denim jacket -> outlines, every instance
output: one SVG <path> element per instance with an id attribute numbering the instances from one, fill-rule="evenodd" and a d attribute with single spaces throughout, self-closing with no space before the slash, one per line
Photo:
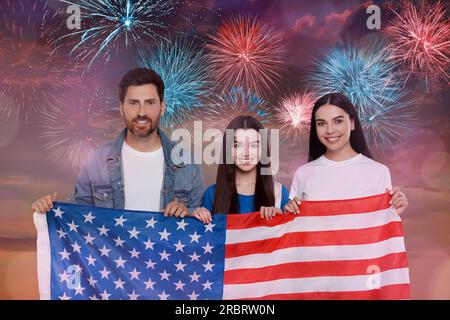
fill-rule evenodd
<path id="1" fill-rule="evenodd" d="M 123 179 L 121 153 L 127 131 L 125 128 L 113 143 L 101 147 L 95 150 L 90 158 L 82 168 L 76 182 L 74 191 L 69 201 L 78 204 L 120 209 L 124 209 L 125 204 Z M 164 169 L 163 184 L 160 201 L 160 209 L 165 208 L 170 202 L 176 198 L 188 207 L 190 214 L 196 208 L 201 206 L 201 201 L 204 189 L 203 177 L 200 165 L 194 163 L 193 155 L 190 155 L 191 160 L 191 164 L 185 164 L 179 159 L 172 160 L 171 155 L 174 144 L 158 127 L 158 132 L 162 145 L 164 157 Z M 188 152 L 184 148 L 182 152 Z"/>

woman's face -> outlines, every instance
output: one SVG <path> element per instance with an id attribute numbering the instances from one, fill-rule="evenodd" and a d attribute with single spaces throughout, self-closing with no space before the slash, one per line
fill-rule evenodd
<path id="1" fill-rule="evenodd" d="M 331 151 L 336 151 L 341 149 L 349 144 L 349 141 L 351 132 L 354 128 L 354 122 L 346 111 L 334 105 L 327 104 L 318 108 L 315 114 L 316 121 L 315 123 L 317 135 L 319 139 L 326 148 Z"/>
<path id="2" fill-rule="evenodd" d="M 251 129 L 237 129 L 235 134 L 234 143 L 232 150 L 232 154 L 234 162 L 238 169 L 242 171 L 247 172 L 253 170 L 256 166 L 260 159 L 260 136 L 257 130 Z"/>

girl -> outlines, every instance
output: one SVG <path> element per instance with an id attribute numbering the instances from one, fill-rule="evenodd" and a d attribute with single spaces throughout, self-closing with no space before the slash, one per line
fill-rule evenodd
<path id="1" fill-rule="evenodd" d="M 216 183 L 207 188 L 203 196 L 202 207 L 193 212 L 193 216 L 206 224 L 212 221 L 211 213 L 246 213 L 260 211 L 261 216 L 269 220 L 278 213 L 283 213 L 280 209 L 284 207 L 289 199 L 287 188 L 274 181 L 273 176 L 262 173 L 261 168 L 270 169 L 270 163 L 264 165 L 260 162 L 261 148 L 261 139 L 260 130 L 264 129 L 261 123 L 251 116 L 241 116 L 234 118 L 228 125 L 226 129 L 230 129 L 235 133 L 230 137 L 234 140 L 227 144 L 227 134 L 223 136 L 222 160 L 218 167 Z M 233 159 L 232 163 L 227 163 L 227 159 Z M 270 152 L 267 144 L 268 156 Z"/>
<path id="2" fill-rule="evenodd" d="M 284 208 L 286 212 L 299 213 L 300 200 L 332 200 L 357 198 L 384 193 L 389 190 L 392 195 L 391 202 L 392 207 L 396 209 L 397 214 L 401 214 L 408 205 L 406 195 L 397 188 L 392 191 L 390 172 L 386 166 L 373 160 L 367 145 L 361 125 L 355 108 L 347 97 L 339 93 L 331 93 L 320 98 L 315 104 L 312 111 L 309 154 L 309 162 L 296 170 L 290 192 L 290 200 Z"/>

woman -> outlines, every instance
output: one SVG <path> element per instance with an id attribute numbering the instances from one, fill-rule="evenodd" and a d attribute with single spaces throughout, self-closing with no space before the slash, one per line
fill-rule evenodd
<path id="1" fill-rule="evenodd" d="M 384 193 L 389 190 L 392 196 L 391 205 L 399 215 L 408 207 L 407 196 L 398 189 L 392 190 L 390 173 L 386 166 L 373 160 L 365 139 L 363 131 L 355 108 L 347 97 L 339 93 L 331 93 L 320 98 L 315 104 L 312 111 L 309 154 L 309 162 L 296 170 L 290 192 L 290 202 L 283 208 L 285 212 L 298 213 L 301 200 L 332 200 L 358 198 Z"/>
<path id="2" fill-rule="evenodd" d="M 264 128 L 258 120 L 250 116 L 242 116 L 235 117 L 225 129 L 233 131 L 233 141 L 227 144 L 227 134 L 223 136 L 222 160 L 218 167 L 216 183 L 207 188 L 203 196 L 202 207 L 193 212 L 193 216 L 206 224 L 212 221 L 211 213 L 247 213 L 259 211 L 262 218 L 271 219 L 278 213 L 282 213 L 281 208 L 289 201 L 289 193 L 286 187 L 273 180 L 273 176 L 260 169 L 265 168 L 269 171 L 270 163 L 262 164 L 260 160 L 262 151 L 260 143 L 262 141 L 260 133 Z M 269 146 L 266 145 L 268 155 L 270 156 Z M 232 163 L 227 163 L 227 159 L 233 159 Z"/>

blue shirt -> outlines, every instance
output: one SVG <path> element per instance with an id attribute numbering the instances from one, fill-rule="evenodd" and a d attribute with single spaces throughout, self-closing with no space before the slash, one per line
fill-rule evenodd
<path id="1" fill-rule="evenodd" d="M 238 194 L 239 209 L 239 213 L 248 213 L 258 211 L 261 209 L 256 207 L 254 201 L 255 195 L 244 195 Z M 214 201 L 216 189 L 216 185 L 214 184 L 207 188 L 203 195 L 202 200 L 202 206 L 212 212 Z M 289 201 L 289 192 L 287 188 L 282 184 L 282 192 L 281 207 L 280 209 L 284 208 L 285 204 Z"/>

